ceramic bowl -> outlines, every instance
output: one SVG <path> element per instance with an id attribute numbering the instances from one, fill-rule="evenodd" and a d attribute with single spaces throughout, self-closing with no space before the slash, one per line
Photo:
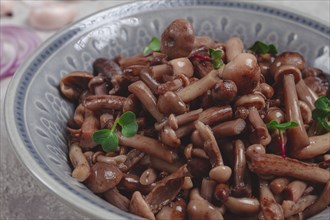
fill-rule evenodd
<path id="1" fill-rule="evenodd" d="M 61 31 L 48 40 L 22 65 L 13 78 L 9 86 L 10 90 L 6 96 L 5 107 L 6 125 L 12 145 L 21 161 L 38 180 L 70 206 L 92 218 L 101 219 L 135 219 L 137 217 L 119 210 L 91 192 L 82 184 L 71 177 L 71 168 L 68 161 L 67 135 L 65 127 L 67 121 L 73 113 L 74 106 L 61 97 L 58 88 L 60 79 L 67 73 L 77 70 L 92 71 L 92 61 L 99 57 L 106 57 L 113 58 L 116 54 L 132 55 L 141 51 L 153 36 L 160 36 L 162 32 L 171 21 L 177 18 L 186 18 L 192 23 L 197 35 L 207 35 L 223 42 L 233 35 L 239 36 L 248 47 L 258 39 L 278 46 L 279 51 L 289 50 L 299 52 L 305 56 L 310 65 L 321 59 L 327 59 L 329 51 L 329 39 L 330 31 L 329 26 L 291 12 L 261 5 L 232 1 L 180 0 L 174 1 L 162 0 L 160 1 L 140 1 L 108 9 L 95 14 L 81 20 Z"/>

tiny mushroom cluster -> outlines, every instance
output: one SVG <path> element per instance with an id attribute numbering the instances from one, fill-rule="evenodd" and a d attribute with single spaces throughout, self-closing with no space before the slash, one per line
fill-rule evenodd
<path id="1" fill-rule="evenodd" d="M 330 176 L 330 126 L 328 121 L 330 113 L 330 100 L 324 96 L 328 87 L 322 71 L 308 66 L 303 57 L 297 52 L 287 52 L 277 55 L 277 47 L 258 41 L 247 50 L 239 37 L 232 37 L 223 43 L 206 36 L 195 36 L 193 25 L 184 19 L 175 19 L 163 32 L 160 39 L 154 37 L 144 51 L 131 57 L 99 58 L 93 62 L 93 73 L 78 71 L 70 72 L 62 78 L 59 89 L 65 97 L 77 106 L 67 125 L 69 134 L 69 157 L 73 167 L 72 177 L 85 184 L 89 189 L 120 209 L 149 219 L 306 219 L 316 214 L 329 206 Z"/>

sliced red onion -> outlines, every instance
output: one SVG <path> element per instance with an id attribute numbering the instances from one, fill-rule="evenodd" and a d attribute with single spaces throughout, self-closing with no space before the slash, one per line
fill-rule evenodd
<path id="1" fill-rule="evenodd" d="M 1 40 L 0 44 L 1 60 L 0 64 L 1 68 L 0 73 L 0 80 L 6 77 L 13 75 L 18 67 L 25 59 L 41 42 L 41 40 L 36 33 L 31 30 L 24 27 L 12 26 L 1 26 L 0 30 Z"/>

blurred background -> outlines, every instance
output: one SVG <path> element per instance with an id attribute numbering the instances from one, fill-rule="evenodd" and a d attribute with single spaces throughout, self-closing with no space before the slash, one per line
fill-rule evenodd
<path id="1" fill-rule="evenodd" d="M 128 2 L 128 0 L 0 0 L 0 26 L 0 57 L 1 61 L 0 72 L 0 135 L 0 187 L 0 219 L 16 220 L 21 219 L 88 219 L 68 207 L 46 189 L 39 185 L 35 179 L 26 170 L 19 162 L 9 144 L 4 126 L 3 105 L 4 97 L 7 90 L 10 92 L 10 88 L 7 88 L 11 78 L 16 69 L 33 50 L 44 41 L 62 28 L 79 19 L 103 9 Z M 330 0 L 293 0 L 289 1 L 279 0 L 270 1 L 266 0 L 249 0 L 243 2 L 251 2 L 269 5 L 292 11 L 297 13 L 320 21 L 325 24 L 329 25 L 330 21 Z"/>

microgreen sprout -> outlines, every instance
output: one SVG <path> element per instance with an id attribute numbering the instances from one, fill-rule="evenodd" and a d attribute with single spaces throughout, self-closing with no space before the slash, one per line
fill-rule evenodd
<path id="1" fill-rule="evenodd" d="M 224 65 L 222 60 L 223 52 L 222 50 L 218 50 L 210 48 L 209 51 L 209 56 L 205 56 L 194 54 L 196 55 L 193 55 L 195 58 L 207 61 L 212 62 L 214 69 L 218 69 L 222 67 Z"/>
<path id="2" fill-rule="evenodd" d="M 283 131 L 289 128 L 293 128 L 298 126 L 298 123 L 293 121 L 289 121 L 281 124 L 275 120 L 273 120 L 266 124 L 266 125 L 269 130 L 274 129 L 272 130 L 277 129 L 279 133 L 280 141 L 282 156 L 284 158 L 286 157 L 285 148 L 284 138 L 283 135 Z"/>
<path id="3" fill-rule="evenodd" d="M 275 45 L 271 44 L 267 44 L 263 42 L 259 41 L 257 41 L 248 49 L 258 54 L 271 54 L 275 55 L 279 52 L 278 51 Z"/>
<path id="4" fill-rule="evenodd" d="M 94 132 L 93 137 L 93 141 L 96 143 L 101 145 L 103 150 L 106 152 L 112 152 L 116 151 L 119 144 L 118 138 L 116 132 L 116 128 L 119 124 L 121 128 L 121 132 L 123 136 L 128 137 L 134 136 L 137 132 L 138 130 L 138 126 L 136 121 L 136 117 L 134 113 L 130 111 L 127 112 L 123 113 L 120 117 L 116 119 L 111 129 L 104 129 Z"/>
<path id="5" fill-rule="evenodd" d="M 312 118 L 318 123 L 318 127 L 321 127 L 322 131 L 324 128 L 328 133 L 330 130 L 330 124 L 328 120 L 328 119 L 330 115 L 330 101 L 326 96 L 322 96 L 318 98 L 314 104 L 315 108 L 312 112 Z"/>
<path id="6" fill-rule="evenodd" d="M 161 42 L 160 44 L 160 39 L 156 37 L 153 37 L 147 46 L 144 48 L 143 55 L 149 55 L 153 52 L 160 52 Z"/>

